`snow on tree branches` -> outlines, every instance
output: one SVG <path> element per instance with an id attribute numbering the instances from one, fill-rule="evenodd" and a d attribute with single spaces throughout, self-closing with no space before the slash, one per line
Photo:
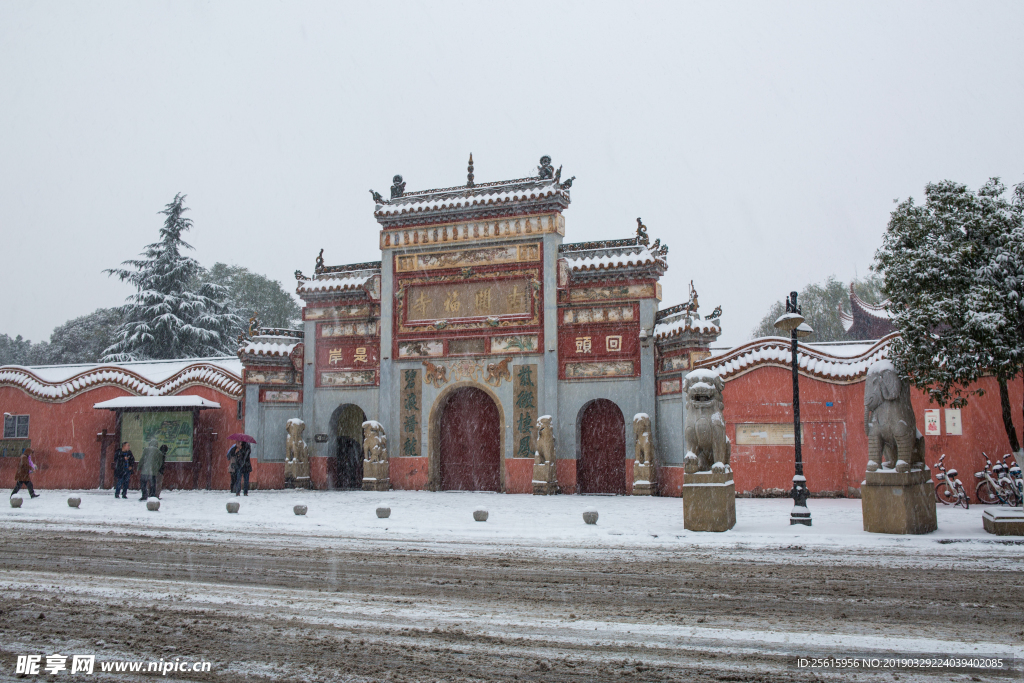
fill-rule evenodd
<path id="1" fill-rule="evenodd" d="M 118 309 L 125 321 L 118 330 L 116 342 L 105 350 L 103 362 L 198 357 L 232 354 L 236 351 L 232 334 L 243 324 L 238 316 L 230 312 L 223 302 L 227 292 L 223 286 L 197 278 L 202 268 L 195 259 L 182 255 L 182 249 L 193 249 L 182 238 L 182 233 L 192 228 L 192 221 L 182 215 L 188 210 L 184 205 L 185 196 L 179 193 L 160 213 L 166 216 L 159 241 L 147 246 L 139 259 L 124 261 L 122 267 L 104 271 L 135 286 L 138 291 L 126 299 L 126 304 Z"/>
<path id="2" fill-rule="evenodd" d="M 883 273 L 895 325 L 902 335 L 890 347 L 898 369 L 940 405 L 962 406 L 978 390 L 975 383 L 983 374 L 994 374 L 1000 384 L 1004 423 L 1012 449 L 1019 450 L 1005 387 L 1024 367 L 1024 185 L 1017 185 L 1010 200 L 1005 197 L 1006 187 L 994 177 L 975 193 L 962 184 L 947 181 L 926 185 L 924 205 L 917 206 L 911 197 L 894 209 L 873 268 Z"/>

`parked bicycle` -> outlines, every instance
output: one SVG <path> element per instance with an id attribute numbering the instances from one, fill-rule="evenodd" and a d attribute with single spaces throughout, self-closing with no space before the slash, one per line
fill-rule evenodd
<path id="1" fill-rule="evenodd" d="M 980 480 L 976 489 L 976 494 L 979 502 L 986 504 L 1002 504 L 1016 506 L 1018 499 L 1018 488 L 1011 479 L 1008 466 L 1000 462 L 993 466 L 986 453 L 982 452 L 986 463 L 984 470 L 975 473 L 975 477 Z"/>
<path id="2" fill-rule="evenodd" d="M 969 509 L 969 499 L 964 487 L 958 476 L 958 471 L 954 469 L 946 470 L 943 461 L 946 456 L 944 453 L 934 467 L 939 470 L 935 477 L 940 483 L 936 485 L 935 493 L 938 501 L 945 505 L 959 505 L 966 509 Z"/>
<path id="3" fill-rule="evenodd" d="M 1005 454 L 1002 459 L 1005 467 L 1011 489 L 1015 495 L 1016 500 L 1012 505 L 1019 506 L 1024 505 L 1024 480 L 1022 480 L 1022 471 L 1013 454 Z"/>

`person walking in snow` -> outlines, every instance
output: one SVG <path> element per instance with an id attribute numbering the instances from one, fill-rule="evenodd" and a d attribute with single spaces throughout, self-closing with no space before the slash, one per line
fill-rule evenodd
<path id="1" fill-rule="evenodd" d="M 139 463 L 140 485 L 140 501 L 156 495 L 156 476 L 160 468 L 163 464 L 163 455 L 157 446 L 157 440 L 152 438 L 145 448 Z"/>
<path id="2" fill-rule="evenodd" d="M 242 488 L 242 483 L 244 479 L 244 496 L 248 495 L 250 475 L 252 470 L 251 457 L 251 448 L 248 442 L 242 442 L 238 451 L 237 462 L 239 474 L 239 478 L 235 492 L 237 496 Z"/>
<path id="3" fill-rule="evenodd" d="M 159 464 L 160 462 L 155 479 L 155 495 L 159 500 L 162 490 L 162 485 L 166 462 L 166 456 L 169 449 L 167 445 L 160 445 L 159 452 L 160 450 Z"/>
<path id="4" fill-rule="evenodd" d="M 30 498 L 35 498 L 39 495 L 34 492 L 33 485 L 30 479 L 31 473 L 37 469 L 31 458 L 34 451 L 30 448 L 26 448 L 21 454 L 18 466 L 16 472 L 16 484 L 10 496 L 16 495 L 24 484 L 30 494 Z"/>
<path id="5" fill-rule="evenodd" d="M 238 461 L 240 453 L 240 444 L 236 443 L 231 447 L 227 453 L 227 457 L 229 466 L 230 480 L 230 490 L 233 494 L 238 490 L 239 480 L 241 473 Z"/>
<path id="6" fill-rule="evenodd" d="M 115 498 L 119 497 L 126 499 L 128 489 L 131 475 L 135 468 L 135 459 L 130 447 L 130 443 L 126 441 L 115 451 L 114 458 L 113 467 L 115 478 Z"/>

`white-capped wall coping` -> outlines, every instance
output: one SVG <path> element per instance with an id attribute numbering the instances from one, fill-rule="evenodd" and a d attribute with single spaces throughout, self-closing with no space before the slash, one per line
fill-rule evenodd
<path id="1" fill-rule="evenodd" d="M 861 381 L 866 377 L 869 367 L 877 361 L 888 358 L 889 345 L 898 333 L 893 333 L 877 341 L 857 344 L 830 345 L 826 344 L 814 345 L 798 343 L 798 365 L 800 374 L 834 384 L 847 384 Z M 695 364 L 695 368 L 710 370 L 728 381 L 760 367 L 769 366 L 791 369 L 791 341 L 782 337 L 768 337 L 754 340 L 721 354 L 703 360 Z"/>
<path id="2" fill-rule="evenodd" d="M 0 385 L 17 387 L 36 399 L 48 402 L 65 402 L 86 391 L 106 386 L 115 386 L 138 396 L 169 396 L 193 386 L 205 386 L 218 391 L 233 399 L 240 399 L 243 391 L 241 360 L 230 357 L 133 362 L 112 364 L 89 364 L 46 366 L 0 366 Z"/>

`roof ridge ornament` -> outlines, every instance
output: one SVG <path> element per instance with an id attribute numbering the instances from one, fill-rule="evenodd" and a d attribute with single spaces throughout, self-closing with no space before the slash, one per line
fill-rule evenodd
<path id="1" fill-rule="evenodd" d="M 646 226 L 642 223 L 642 219 L 638 216 L 637 221 L 638 228 L 637 226 L 636 244 L 649 245 L 649 239 Z"/>
<path id="2" fill-rule="evenodd" d="M 380 193 L 370 189 L 369 191 L 376 204 L 385 204 L 386 202 Z"/>
<path id="3" fill-rule="evenodd" d="M 538 177 L 541 179 L 552 179 L 554 175 L 554 169 L 550 155 L 543 155 L 540 159 L 539 172 Z"/>
<path id="4" fill-rule="evenodd" d="M 322 247 L 316 259 L 315 268 L 314 270 L 315 274 L 319 274 L 323 272 L 324 268 L 324 261 L 323 254 L 324 250 Z"/>
<path id="5" fill-rule="evenodd" d="M 470 188 L 474 187 L 474 165 L 472 153 L 470 153 L 468 165 L 467 170 L 467 187 Z"/>
<path id="6" fill-rule="evenodd" d="M 394 199 L 402 197 L 405 191 L 406 183 L 400 174 L 396 174 L 393 178 L 393 184 L 390 189 L 391 191 L 391 199 Z"/>

